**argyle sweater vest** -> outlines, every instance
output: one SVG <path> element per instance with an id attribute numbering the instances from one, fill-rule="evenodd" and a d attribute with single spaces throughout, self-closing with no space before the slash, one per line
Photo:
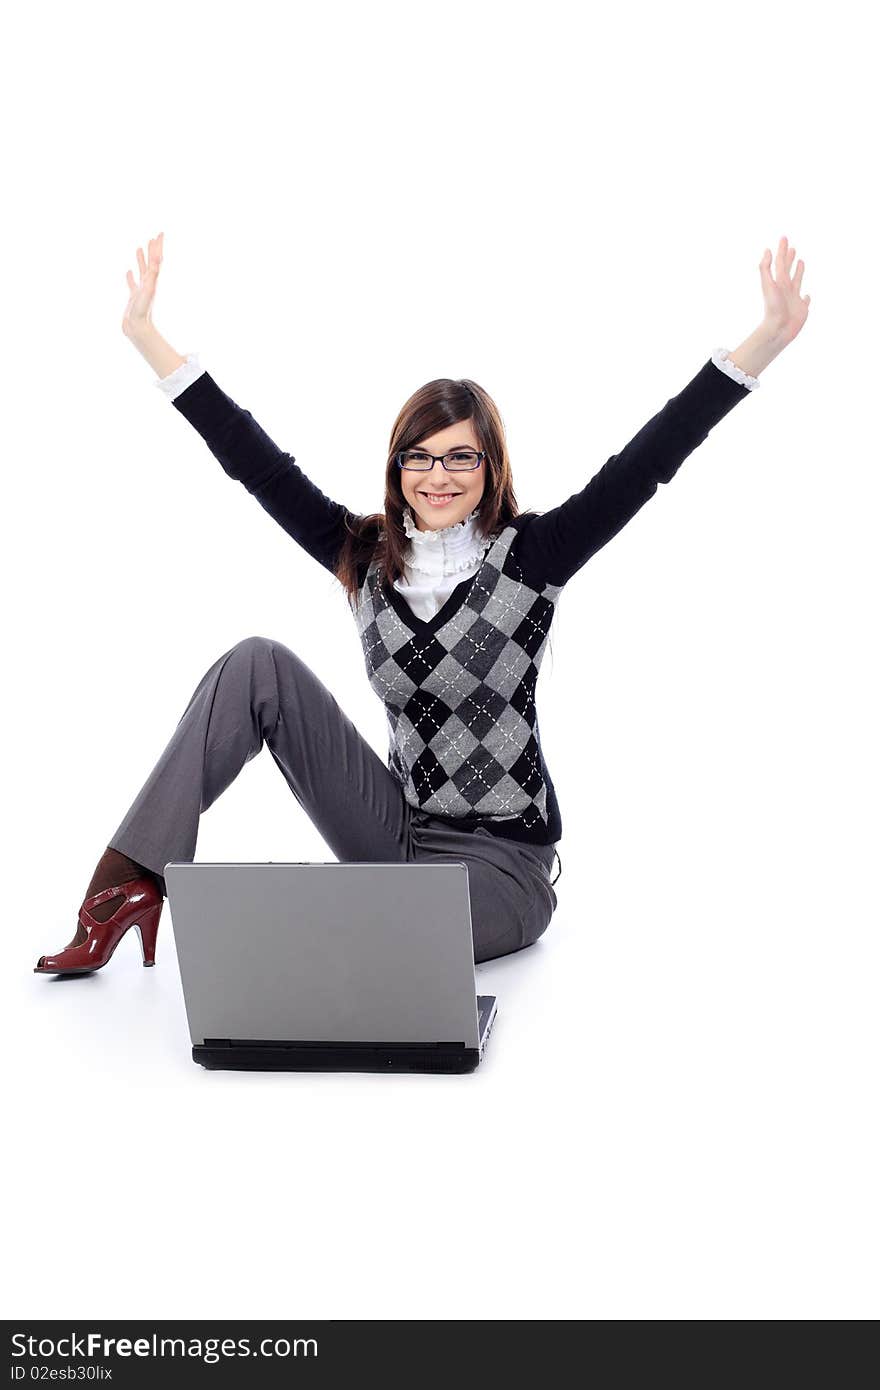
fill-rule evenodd
<path id="1" fill-rule="evenodd" d="M 377 562 L 370 563 L 352 609 L 363 647 L 368 681 L 385 706 L 389 727 L 388 765 L 411 807 L 466 823 L 489 823 L 515 838 L 554 844 L 562 832 L 555 791 L 543 759 L 535 705 L 536 682 L 561 586 L 546 582 L 538 589 L 527 583 L 511 549 L 523 517 L 517 517 L 494 537 L 475 576 L 458 587 L 431 621 L 417 619 L 400 593 L 382 584 Z"/>

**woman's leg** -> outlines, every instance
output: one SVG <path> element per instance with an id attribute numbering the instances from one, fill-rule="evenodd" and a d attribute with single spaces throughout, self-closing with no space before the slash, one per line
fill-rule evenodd
<path id="1" fill-rule="evenodd" d="M 194 859 L 200 813 L 211 805 L 265 742 L 288 784 L 337 858 L 343 862 L 429 862 L 451 857 L 468 865 L 475 962 L 515 952 L 533 943 L 545 931 L 557 903 L 550 882 L 554 847 L 531 846 L 493 836 L 483 828 L 464 831 L 446 819 L 412 810 L 392 774 L 340 708 L 330 691 L 295 653 L 279 641 L 251 636 L 223 654 L 203 676 L 156 766 L 108 845 L 148 868 L 160 878 L 166 862 Z"/>
<path id="2" fill-rule="evenodd" d="M 552 866 L 555 858 L 555 846 L 530 845 L 494 835 L 483 827 L 472 830 L 457 829 L 449 820 L 415 811 L 410 819 L 413 862 L 437 862 L 447 857 L 467 864 L 475 963 L 479 963 L 518 951 L 534 943 L 546 929 L 558 903 L 551 883 Z"/>
<path id="3" fill-rule="evenodd" d="M 203 675 L 158 762 L 107 845 L 155 872 L 165 893 L 163 870 L 168 861 L 194 860 L 200 814 L 210 806 L 265 743 L 294 794 L 339 861 L 407 861 L 410 808 L 392 774 L 341 709 L 332 694 L 298 655 L 278 641 L 253 635 L 224 653 Z"/>

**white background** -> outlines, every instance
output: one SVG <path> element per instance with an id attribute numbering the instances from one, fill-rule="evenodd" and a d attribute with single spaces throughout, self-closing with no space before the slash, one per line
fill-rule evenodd
<path id="1" fill-rule="evenodd" d="M 873 61 L 861 5 L 773 12 L 760 5 L 380 4 L 44 6 L 16 12 L 6 33 L 4 250 L 5 698 L 4 1050 L 7 1062 L 7 1317 L 866 1318 L 878 1315 L 876 786 L 877 402 Z M 279 638 L 307 659 L 383 758 L 387 729 L 340 589 L 220 467 L 120 331 L 137 246 L 164 229 L 166 245 L 154 321 L 181 353 L 196 350 L 214 377 L 327 492 L 359 511 L 379 508 L 390 424 L 410 392 L 436 375 L 475 377 L 496 399 L 507 427 L 519 507 L 544 510 L 571 495 L 698 371 L 718 345 L 734 350 L 763 316 L 758 260 L 786 234 L 804 261 L 811 311 L 803 332 L 638 515 L 575 576 L 562 596 L 538 690 L 543 747 L 564 815 L 558 912 L 538 946 L 477 970 L 501 1009 L 484 1064 L 468 1077 L 214 1074 L 192 1064 L 168 909 L 150 972 L 130 932 L 106 969 L 77 982 L 34 976 L 36 957 L 69 942 L 93 867 L 210 663 L 249 633 Z M 201 820 L 198 860 L 328 859 L 330 854 L 264 750 Z"/>

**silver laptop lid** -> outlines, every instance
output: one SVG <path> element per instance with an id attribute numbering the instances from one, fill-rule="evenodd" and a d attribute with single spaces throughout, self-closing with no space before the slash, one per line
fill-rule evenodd
<path id="1" fill-rule="evenodd" d="M 208 1038 L 293 1041 L 366 1042 L 451 1042 L 477 1048 L 479 1039 L 467 865 L 452 861 L 440 864 L 360 863 L 238 863 L 168 862 L 163 869 L 192 1043 L 201 1044 Z"/>

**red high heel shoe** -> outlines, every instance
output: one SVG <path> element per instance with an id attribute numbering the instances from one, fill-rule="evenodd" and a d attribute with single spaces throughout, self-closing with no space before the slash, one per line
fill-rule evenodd
<path id="1" fill-rule="evenodd" d="M 33 973 L 71 974 L 92 972 L 106 965 L 126 931 L 134 924 L 140 938 L 144 966 L 155 965 L 155 947 L 159 921 L 164 900 L 158 885 L 154 879 L 141 876 L 101 891 L 86 899 L 79 910 L 79 920 L 88 933 L 86 939 L 74 946 L 67 947 L 55 955 L 42 955 Z M 124 894 L 124 901 L 106 921 L 97 921 L 88 909 L 119 894 Z"/>

